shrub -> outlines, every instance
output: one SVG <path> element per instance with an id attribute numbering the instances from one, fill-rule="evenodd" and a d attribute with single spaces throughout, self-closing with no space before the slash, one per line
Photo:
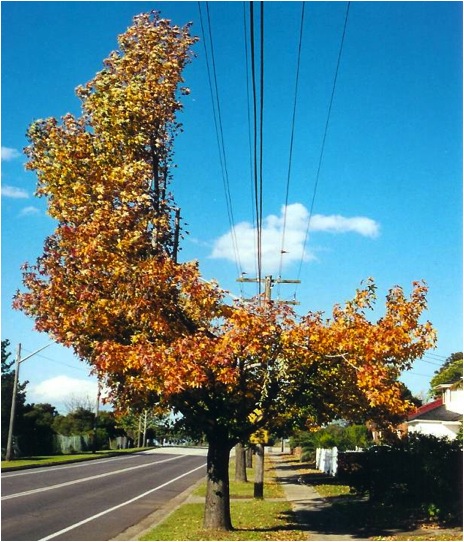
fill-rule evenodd
<path id="1" fill-rule="evenodd" d="M 301 461 L 314 461 L 316 456 L 316 448 L 330 448 L 337 447 L 339 451 L 344 450 L 353 449 L 357 447 L 363 447 L 368 444 L 369 434 L 367 428 L 362 425 L 344 425 L 340 423 L 334 423 L 317 431 L 310 432 L 302 431 L 295 434 L 290 440 L 290 444 L 291 448 L 301 447 L 302 451 Z"/>
<path id="2" fill-rule="evenodd" d="M 338 460 L 338 477 L 341 483 L 348 485 L 358 493 L 368 493 L 370 500 L 386 503 L 411 502 L 427 511 L 429 516 L 441 516 L 458 515 L 462 509 L 462 444 L 458 441 L 449 441 L 448 439 L 412 433 L 407 440 L 390 447 L 374 447 L 369 451 L 361 453 L 340 453 Z"/>

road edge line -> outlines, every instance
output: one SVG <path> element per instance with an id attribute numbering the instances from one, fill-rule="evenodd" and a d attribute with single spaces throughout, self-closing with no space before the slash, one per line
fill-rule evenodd
<path id="1" fill-rule="evenodd" d="M 158 486 L 122 503 L 119 504 L 92 516 L 49 535 L 43 538 L 39 539 L 39 542 L 51 540 L 56 537 L 66 533 L 107 514 L 133 503 L 142 498 L 161 489 L 190 474 L 206 466 L 206 462 L 199 466 L 181 475 L 180 475 L 165 483 Z"/>
<path id="2" fill-rule="evenodd" d="M 187 502 L 192 493 L 202 484 L 204 483 L 204 479 L 200 479 L 188 488 L 162 506 L 162 507 L 148 515 L 136 524 L 129 527 L 110 540 L 110 542 L 138 540 L 147 533 L 162 523 L 172 514 Z"/>

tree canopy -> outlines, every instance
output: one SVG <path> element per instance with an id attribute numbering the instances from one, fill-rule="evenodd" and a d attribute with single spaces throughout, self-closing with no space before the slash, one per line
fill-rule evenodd
<path id="1" fill-rule="evenodd" d="M 44 251 L 35 265 L 24 265 L 24 291 L 16 294 L 14 306 L 34 318 L 36 329 L 49 333 L 56 341 L 74 349 L 112 390 L 111 400 L 122 409 L 133 404 L 176 410 L 189 434 L 204 433 L 209 443 L 205 528 L 231 528 L 228 498 L 228 459 L 231 446 L 246 440 L 258 428 L 320 423 L 338 417 L 355 421 L 368 417 L 386 425 L 406 413 L 410 405 L 402 399 L 398 376 L 435 343 L 435 333 L 430 323 L 419 321 L 426 306 L 427 287 L 421 282 L 414 283 L 409 298 L 400 286 L 392 288 L 386 298 L 385 315 L 373 323 L 368 317 L 376 298 L 376 286 L 370 278 L 355 294 L 354 299 L 334 308 L 331 318 L 312 312 L 300 318 L 291 308 L 259 297 L 254 303 L 240 302 L 227 306 L 220 286 L 202 281 L 197 262 L 178 262 L 179 215 L 172 196 L 167 191 L 172 163 L 173 138 L 180 128 L 176 115 L 181 110 L 182 70 L 191 58 L 192 37 L 187 26 L 180 29 L 154 13 L 137 16 L 133 25 L 119 39 L 120 50 L 109 55 L 101 72 L 77 91 L 82 103 L 82 117 L 38 120 L 29 127 L 28 168 L 38 175 L 37 195 L 48 198 L 49 214 L 59 222 L 54 233 L 45 240 Z"/>

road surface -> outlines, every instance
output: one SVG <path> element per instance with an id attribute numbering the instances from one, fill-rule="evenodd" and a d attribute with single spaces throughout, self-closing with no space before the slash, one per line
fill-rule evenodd
<path id="1" fill-rule="evenodd" d="M 2 541 L 73 540 L 109 540 L 163 506 L 205 475 L 206 451 L 201 449 L 162 448 L 129 455 L 60 466 L 2 473 L 2 530 L 1 537 Z"/>

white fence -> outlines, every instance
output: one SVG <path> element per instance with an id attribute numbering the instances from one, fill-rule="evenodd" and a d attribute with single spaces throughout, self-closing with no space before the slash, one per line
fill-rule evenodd
<path id="1" fill-rule="evenodd" d="M 338 465 L 338 451 L 337 446 L 329 449 L 317 448 L 316 451 L 316 468 L 321 471 L 332 476 L 336 476 Z"/>
<path id="2" fill-rule="evenodd" d="M 81 435 L 65 436 L 57 433 L 54 437 L 55 450 L 59 453 L 68 454 L 81 452 L 90 450 L 92 442 L 89 435 Z"/>

